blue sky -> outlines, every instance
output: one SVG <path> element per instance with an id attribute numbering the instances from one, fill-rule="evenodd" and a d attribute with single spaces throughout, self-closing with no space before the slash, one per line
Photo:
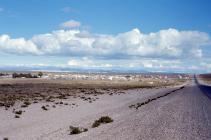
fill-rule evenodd
<path id="1" fill-rule="evenodd" d="M 207 0 L 99 0 L 19 0 L 0 0 L 0 64 L 5 67 L 8 65 L 43 67 L 47 66 L 66 67 L 83 67 L 106 68 L 143 69 L 151 71 L 199 72 L 210 72 L 211 66 L 211 20 L 210 16 L 211 10 L 211 1 Z"/>

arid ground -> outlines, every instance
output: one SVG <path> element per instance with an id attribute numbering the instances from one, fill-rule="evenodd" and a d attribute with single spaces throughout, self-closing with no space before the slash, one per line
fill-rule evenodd
<path id="1" fill-rule="evenodd" d="M 155 81 L 152 85 L 145 82 L 126 82 L 92 81 L 79 81 L 57 80 L 25 79 L 6 79 L 0 81 L 0 139 L 19 140 L 68 140 L 66 139 L 83 140 L 92 139 L 101 140 L 115 140 L 160 139 L 165 140 L 174 139 L 211 139 L 211 102 L 207 95 L 202 91 L 202 87 L 195 78 L 187 80 L 178 80 L 171 83 L 166 83 Z M 113 121 L 110 121 L 101 119 L 104 115 Z"/>

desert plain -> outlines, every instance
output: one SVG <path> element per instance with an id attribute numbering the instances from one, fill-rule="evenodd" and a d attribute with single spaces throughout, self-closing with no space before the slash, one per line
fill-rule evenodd
<path id="1" fill-rule="evenodd" d="M 51 78 L 48 74 L 44 74 L 43 78 L 11 78 L 5 77 L 0 79 L 0 139 L 19 140 L 88 140 L 113 140 L 163 139 L 210 139 L 211 135 L 210 131 L 211 127 L 211 101 L 201 88 L 198 83 L 204 81 L 202 77 L 190 75 L 162 75 L 154 74 L 150 76 L 142 74 L 137 81 L 137 76 L 122 75 L 117 77 L 126 77 L 126 79 L 118 78 L 91 79 L 89 78 L 100 74 L 94 74 L 85 79 L 81 78 L 74 79 L 70 78 L 64 78 L 64 75 L 58 77 L 59 73 L 51 75 Z"/>

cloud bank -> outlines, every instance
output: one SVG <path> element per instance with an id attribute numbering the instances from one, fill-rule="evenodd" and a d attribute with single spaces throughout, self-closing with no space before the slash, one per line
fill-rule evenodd
<path id="1" fill-rule="evenodd" d="M 204 48 L 211 46 L 211 38 L 207 33 L 198 31 L 181 31 L 171 28 L 150 33 L 142 33 L 139 29 L 135 28 L 130 31 L 114 35 L 108 34 L 98 34 L 78 29 L 81 25 L 81 23 L 77 21 L 71 20 L 61 24 L 60 27 L 64 29 L 54 31 L 50 33 L 34 35 L 31 39 L 19 38 L 11 38 L 8 34 L 0 35 L 0 52 L 3 54 L 21 55 L 44 56 L 67 57 L 72 58 L 67 62 L 67 66 L 74 67 L 103 67 L 110 68 L 114 67 L 155 69 L 160 70 L 170 69 L 185 70 L 184 64 L 190 65 L 187 69 L 195 69 L 201 67 L 196 67 L 196 63 L 201 63 L 201 66 L 209 66 L 209 62 L 202 64 L 200 60 L 204 59 L 203 54 Z M 192 65 L 188 62 L 192 59 Z"/>
<path id="2" fill-rule="evenodd" d="M 23 38 L 17 38 L 13 39 L 8 35 L 0 35 L 0 51 L 6 53 L 26 54 L 35 55 L 52 55 L 78 57 L 84 57 L 88 56 L 109 59 L 114 59 L 143 58 L 185 58 L 199 58 L 203 57 L 203 52 L 202 50 L 203 46 L 207 46 L 211 44 L 211 39 L 207 33 L 196 31 L 179 31 L 175 29 L 169 29 L 163 30 L 153 33 L 145 34 L 141 33 L 139 29 L 134 29 L 128 32 L 120 33 L 116 35 L 96 34 L 92 34 L 86 31 L 74 30 L 58 30 L 51 33 L 42 34 L 33 36 L 31 39 L 27 40 Z M 74 27 L 79 25 L 76 23 L 70 23 L 69 26 Z"/>

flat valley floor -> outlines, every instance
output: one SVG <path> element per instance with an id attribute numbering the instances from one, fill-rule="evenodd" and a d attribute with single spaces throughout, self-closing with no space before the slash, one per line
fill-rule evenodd
<path id="1" fill-rule="evenodd" d="M 131 89 L 120 91 L 122 92 L 116 91 L 112 94 L 112 90 L 110 94 L 85 94 L 78 96 L 80 97 L 71 96 L 65 99 L 56 98 L 54 102 L 40 102 L 32 104 L 25 108 L 17 107 L 14 110 L 22 110 L 23 112 L 20 116 L 20 118 L 15 118 L 15 116 L 13 108 L 9 108 L 6 111 L 4 107 L 0 108 L 0 139 L 7 138 L 10 140 L 143 140 L 185 140 L 211 140 L 211 101 L 206 94 L 202 92 L 195 80 L 193 80 L 184 85 L 164 88 L 138 89 Z M 96 128 L 92 128 L 93 122 L 102 116 L 108 116 L 113 119 L 113 123 L 103 124 Z M 72 126 L 88 128 L 88 131 L 75 135 L 70 135 L 69 126 Z M 43 110 L 41 106 L 45 106 L 48 110 Z"/>

